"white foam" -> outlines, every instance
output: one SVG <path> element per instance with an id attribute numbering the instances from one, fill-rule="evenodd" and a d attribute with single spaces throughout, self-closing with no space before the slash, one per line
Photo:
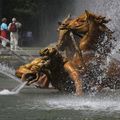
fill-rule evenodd
<path id="1" fill-rule="evenodd" d="M 21 84 L 16 87 L 10 91 L 7 89 L 3 89 L 5 90 L 0 91 L 0 95 L 11 95 L 18 94 L 23 87 L 25 86 L 26 82 L 25 82 Z"/>
<path id="2" fill-rule="evenodd" d="M 67 109 L 82 110 L 98 110 L 107 111 L 111 111 L 120 110 L 120 104 L 119 100 L 115 101 L 116 100 L 110 100 L 96 99 L 92 99 L 92 100 L 88 98 L 86 99 L 66 99 L 52 100 L 48 100 L 46 101 L 48 105 L 50 108 L 51 109 Z"/>
<path id="3" fill-rule="evenodd" d="M 0 95 L 8 95 L 17 94 L 14 92 L 12 92 L 7 89 L 3 89 L 5 90 L 0 91 Z"/>

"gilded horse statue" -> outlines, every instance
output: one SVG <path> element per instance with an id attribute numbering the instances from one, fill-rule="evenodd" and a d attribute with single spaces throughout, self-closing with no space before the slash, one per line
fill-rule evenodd
<path id="1" fill-rule="evenodd" d="M 92 91 L 94 87 L 95 88 L 97 89 L 94 90 L 98 91 L 102 90 L 104 87 L 108 86 L 113 89 L 114 83 L 118 84 L 119 83 L 119 79 L 115 80 L 115 83 L 113 78 L 117 78 L 116 77 L 120 78 L 119 68 L 118 67 L 118 63 L 115 61 L 111 61 L 111 62 L 107 68 L 105 64 L 106 62 L 106 57 L 110 52 L 111 47 L 113 39 L 112 38 L 112 31 L 105 25 L 110 21 L 108 18 L 108 20 L 104 17 L 96 15 L 87 11 L 85 11 L 85 13 L 76 18 L 72 19 L 71 19 L 69 15 L 63 22 L 59 22 L 59 26 L 58 30 L 59 36 L 56 47 L 48 47 L 40 50 L 40 57 L 35 59 L 30 63 L 19 67 L 16 71 L 16 76 L 20 78 L 24 81 L 28 81 L 27 85 L 34 84 L 38 87 L 43 88 L 49 88 L 49 84 L 51 83 L 53 87 L 61 91 L 65 91 L 72 92 L 76 93 L 77 95 L 81 95 L 86 91 Z M 105 66 L 102 68 L 101 70 L 101 66 Z M 99 76 L 103 76 L 102 78 Z M 62 53 L 65 52 L 65 54 Z"/>
<path id="2" fill-rule="evenodd" d="M 106 25 L 110 20 L 109 18 L 108 21 L 105 17 L 99 16 L 96 15 L 87 11 L 85 11 L 85 13 L 78 17 L 74 19 L 71 19 L 69 15 L 63 22 L 59 22 L 59 26 L 58 30 L 59 34 L 58 45 L 59 49 L 66 52 L 66 55 L 69 59 L 73 65 L 74 66 L 78 69 L 80 76 L 82 76 L 82 80 L 80 81 L 84 81 L 86 85 L 84 86 L 88 86 L 87 90 L 88 89 L 93 86 L 93 87 L 96 86 L 97 92 L 101 90 L 105 87 L 115 88 L 119 88 L 120 78 L 120 68 L 119 66 L 120 62 L 116 60 L 111 58 L 111 62 L 107 66 L 106 63 L 107 57 L 111 51 L 112 47 L 112 43 L 114 39 L 112 36 L 112 32 Z M 104 74 L 104 76 L 102 80 L 98 80 L 97 81 L 98 77 L 103 76 Z M 84 74 L 88 77 L 84 79 Z M 104 69 L 99 68 L 103 65 Z"/>

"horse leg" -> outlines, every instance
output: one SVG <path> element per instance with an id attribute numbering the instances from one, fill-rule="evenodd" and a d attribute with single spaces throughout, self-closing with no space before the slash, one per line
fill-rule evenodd
<path id="1" fill-rule="evenodd" d="M 75 84 L 76 94 L 78 95 L 82 95 L 83 94 L 82 87 L 82 82 L 79 77 L 79 73 L 78 72 L 74 66 L 71 62 L 66 62 L 68 63 L 65 63 L 64 67 L 65 69 L 69 74 L 71 78 L 74 82 Z"/>
<path id="2" fill-rule="evenodd" d="M 43 74 L 43 75 L 39 77 L 37 83 L 36 87 L 43 88 L 48 88 L 49 86 L 49 82 L 48 78 L 46 74 Z"/>

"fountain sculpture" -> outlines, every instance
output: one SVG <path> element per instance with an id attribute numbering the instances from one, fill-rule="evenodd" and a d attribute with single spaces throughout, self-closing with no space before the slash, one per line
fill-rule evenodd
<path id="1" fill-rule="evenodd" d="M 112 89 L 114 88 L 117 89 L 120 87 L 119 82 L 120 84 L 120 74 L 119 61 L 112 59 L 111 60 L 108 65 L 107 63 L 106 65 L 107 57 L 110 55 L 112 47 L 112 43 L 114 42 L 114 38 L 112 36 L 112 31 L 108 28 L 106 24 L 111 20 L 109 18 L 107 21 L 106 17 L 96 15 L 86 10 L 85 13 L 74 19 L 70 18 L 70 14 L 64 21 L 58 23 L 60 24 L 59 25 L 58 29 L 59 37 L 56 46 L 49 46 L 45 48 L 40 50 L 40 57 L 35 59 L 30 63 L 20 66 L 16 71 L 16 76 L 20 78 L 21 78 L 22 81 L 27 81 L 27 85 L 35 84 L 36 87 L 41 88 L 49 88 L 49 84 L 51 83 L 54 88 L 59 90 L 61 91 L 65 91 L 73 93 L 73 92 L 77 94 L 77 95 L 81 95 L 86 92 L 91 92 L 93 91 L 100 92 L 103 88 L 108 87 Z"/>

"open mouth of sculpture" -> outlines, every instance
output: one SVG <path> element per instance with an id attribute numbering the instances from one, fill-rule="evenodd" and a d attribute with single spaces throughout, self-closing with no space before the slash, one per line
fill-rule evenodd
<path id="1" fill-rule="evenodd" d="M 47 74 L 46 74 L 43 72 L 38 73 L 40 74 L 36 73 L 29 73 L 25 74 L 22 80 L 24 81 L 28 81 L 27 82 L 26 86 L 27 84 L 28 86 L 32 84 L 34 84 L 36 87 L 41 88 L 47 88 L 49 85 L 48 77 Z"/>

